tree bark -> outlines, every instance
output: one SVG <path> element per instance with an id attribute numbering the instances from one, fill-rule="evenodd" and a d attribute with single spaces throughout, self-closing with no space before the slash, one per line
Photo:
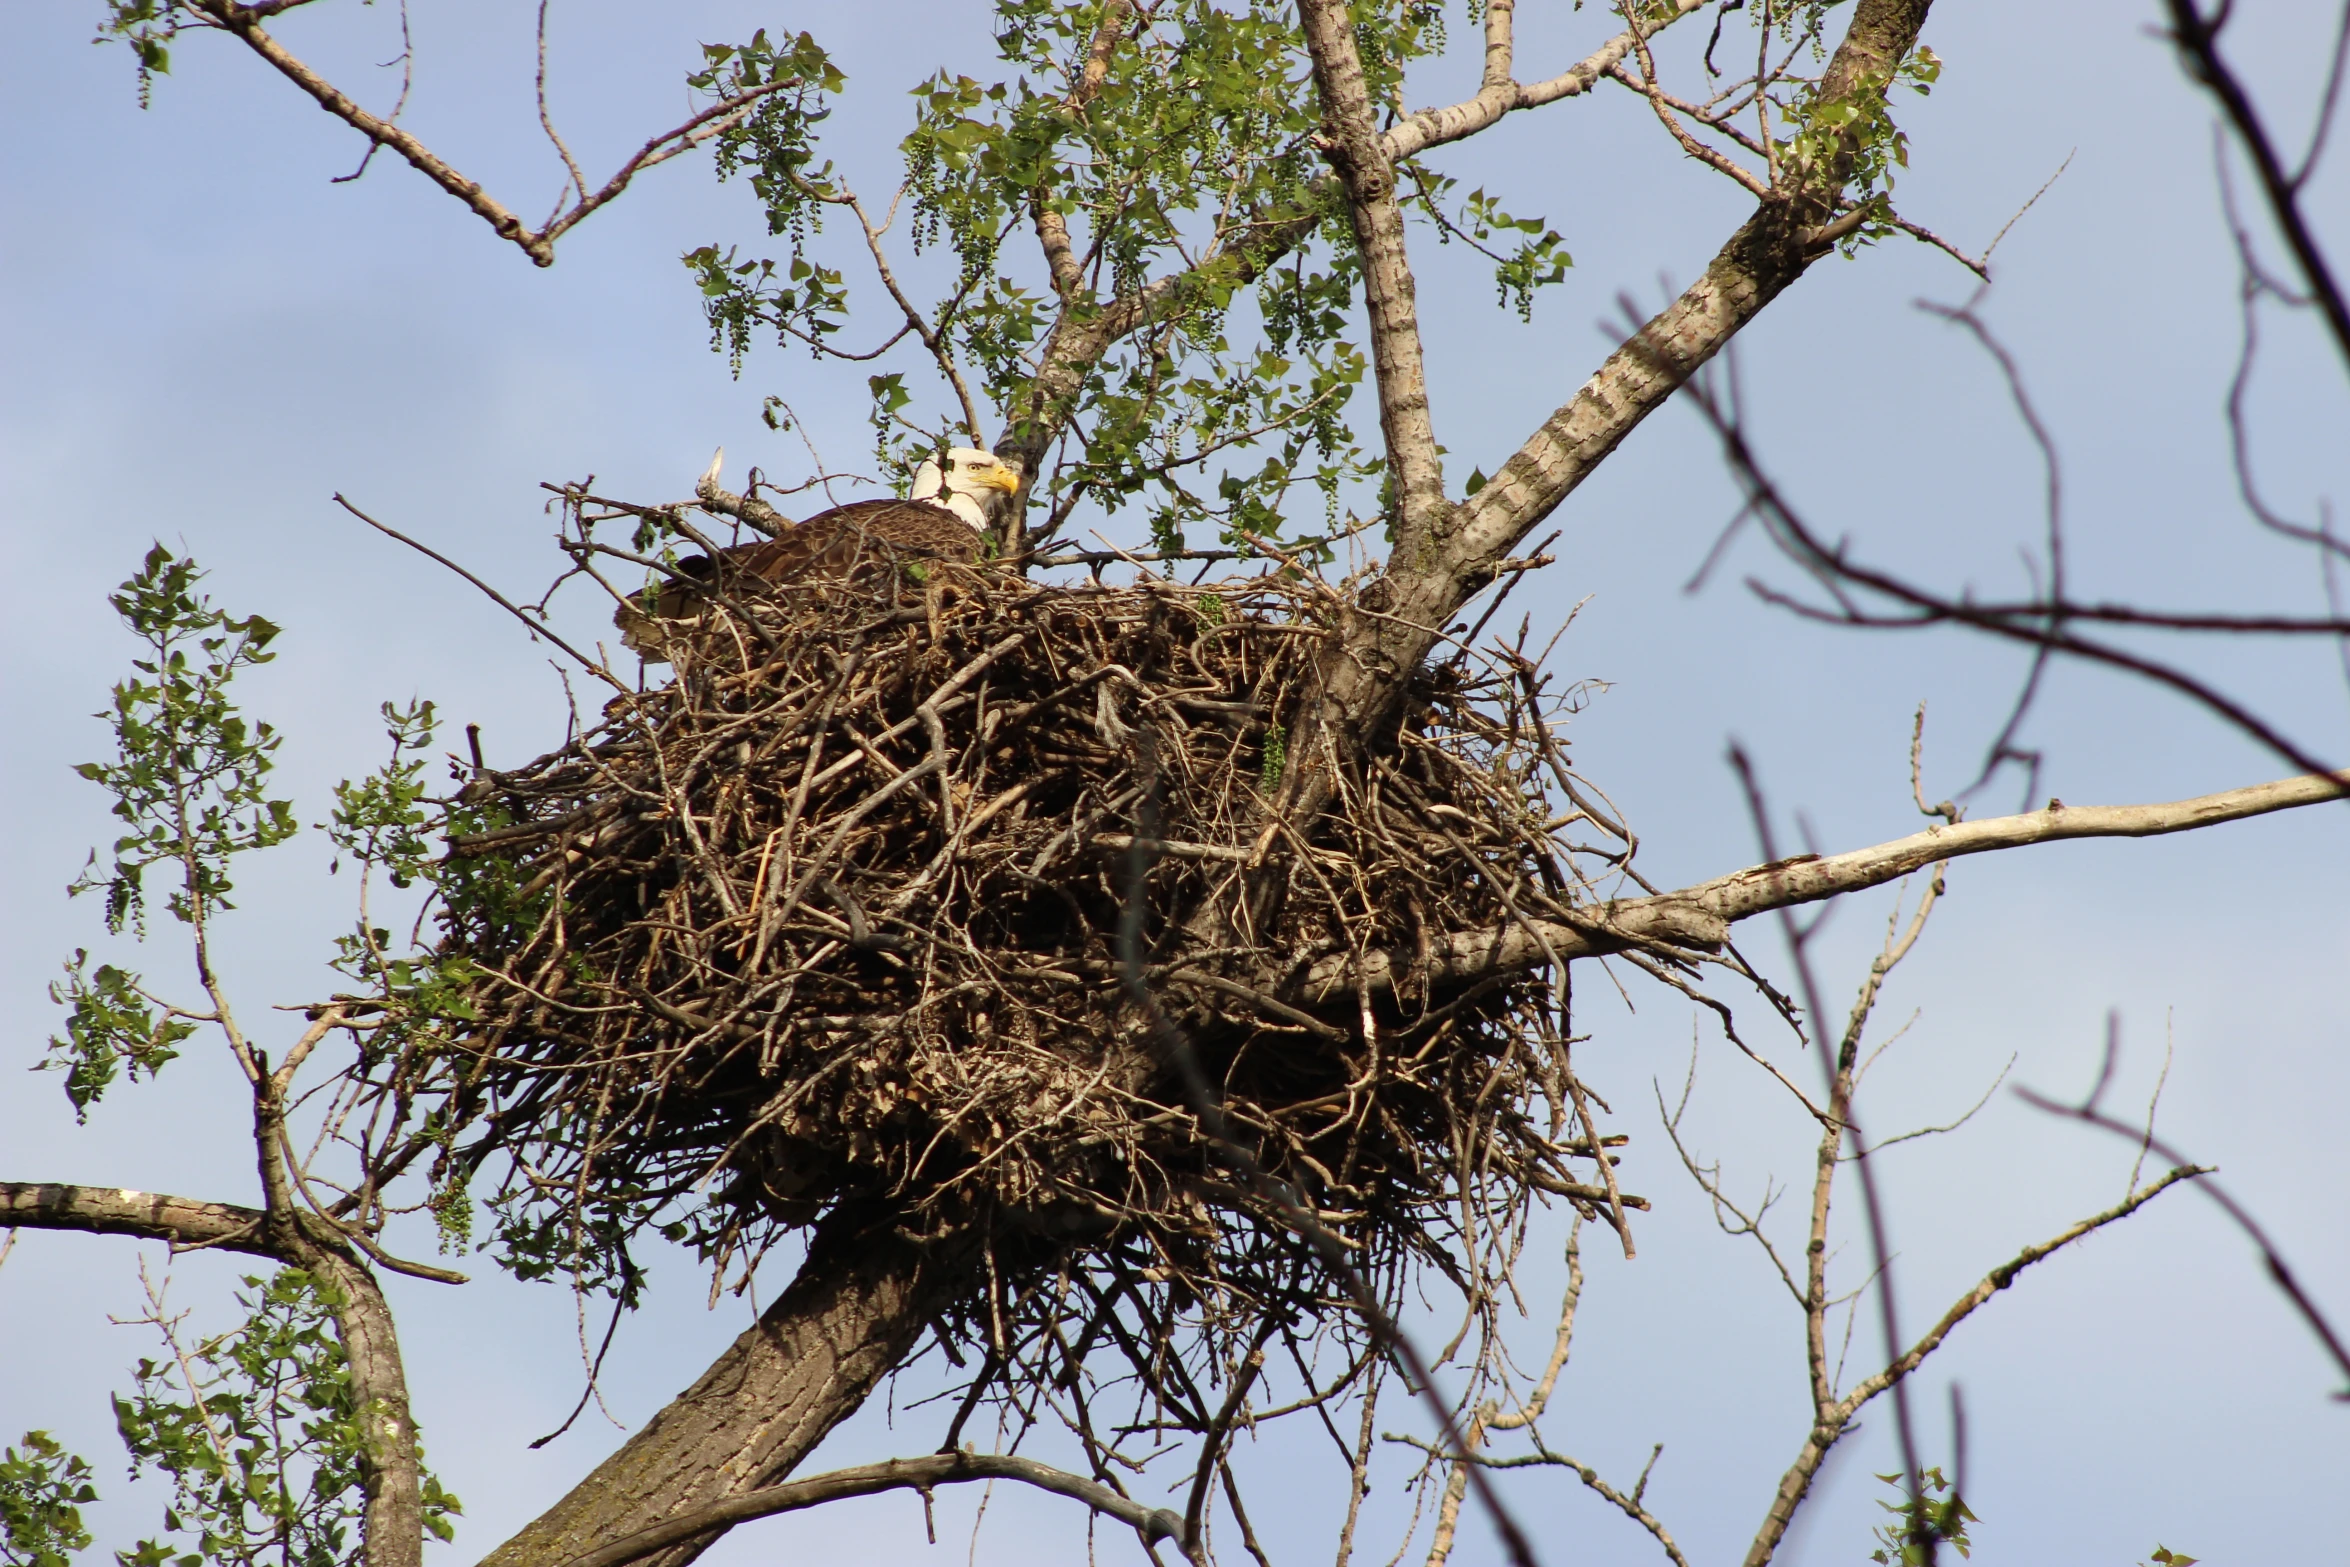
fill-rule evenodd
<path id="1" fill-rule="evenodd" d="M 558 1567 L 688 1510 L 703 1508 L 779 1482 L 896 1367 L 940 1308 L 968 1282 L 970 1253 L 954 1241 L 916 1241 L 854 1213 L 836 1215 L 818 1228 L 805 1263 L 785 1293 L 700 1378 L 557 1503 L 485 1559 L 482 1567 Z M 720 1536 L 721 1527 L 642 1558 L 651 1567 L 684 1567 Z"/>
<path id="2" fill-rule="evenodd" d="M 1578 392 L 1543 423 L 1478 494 L 1456 505 L 1414 487 L 1434 456 L 1391 445 L 1387 456 L 1398 481 L 1397 542 L 1384 575 L 1367 588 L 1345 618 L 1340 646 L 1326 661 L 1319 692 L 1299 713 L 1290 742 L 1295 766 L 1271 809 L 1295 824 L 1310 821 L 1330 798 L 1332 750 L 1373 744 L 1400 701 L 1406 684 L 1461 607 L 1490 581 L 1493 568 L 1599 466 L 1638 425 L 1833 246 L 1820 235 L 1850 172 L 1849 147 L 1808 183 L 1789 182 L 1770 192 L 1689 289 L 1630 335 Z M 1395 209 L 1392 182 L 1364 176 L 1362 151 L 1350 151 L 1346 128 L 1370 115 L 1352 32 L 1334 0 L 1304 0 L 1308 38 L 1333 135 L 1331 157 L 1353 208 L 1358 236 L 1385 229 Z M 1914 48 L 1931 0 L 1862 0 L 1817 89 L 1823 101 L 1883 92 L 1893 67 Z M 1425 387 L 1416 383 L 1419 354 L 1406 270 L 1387 265 L 1366 246 L 1365 280 L 1383 413 L 1425 404 Z M 1433 442 L 1432 432 L 1407 423 L 1405 440 Z M 1413 378 L 1390 387 L 1391 372 Z"/>
<path id="3" fill-rule="evenodd" d="M 331 1225 L 287 1206 L 279 1218 L 260 1210 L 157 1193 L 50 1183 L 0 1182 L 0 1226 L 124 1235 L 165 1241 L 177 1248 L 208 1248 L 241 1253 L 308 1270 L 329 1284 L 337 1331 L 352 1382 L 363 1446 L 363 1567 L 418 1567 L 422 1560 L 423 1517 L 417 1441 L 394 1319 L 372 1272 Z"/>

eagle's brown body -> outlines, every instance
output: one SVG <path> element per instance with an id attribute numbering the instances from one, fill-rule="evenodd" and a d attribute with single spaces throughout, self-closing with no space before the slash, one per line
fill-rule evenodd
<path id="1" fill-rule="evenodd" d="M 625 645 L 651 659 L 665 658 L 663 622 L 693 616 L 715 593 L 726 594 L 812 578 L 846 578 L 865 566 L 934 559 L 973 561 L 983 552 L 983 535 L 952 510 L 926 500 L 873 499 L 833 507 L 791 527 L 778 536 L 722 550 L 715 557 L 693 556 L 677 563 L 686 581 L 673 579 L 660 589 L 649 614 L 636 603 L 623 603 L 614 614 Z"/>

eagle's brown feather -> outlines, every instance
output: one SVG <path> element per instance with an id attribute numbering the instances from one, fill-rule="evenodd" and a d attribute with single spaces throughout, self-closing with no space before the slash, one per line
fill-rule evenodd
<path id="1" fill-rule="evenodd" d="M 722 593 L 776 586 L 811 577 L 847 578 L 866 565 L 928 559 L 974 560 L 982 553 L 984 537 L 950 509 L 926 501 L 872 498 L 824 510 L 775 537 L 723 549 L 714 557 L 697 555 L 678 562 L 685 580 L 672 579 L 659 591 L 650 614 L 633 601 L 621 604 L 613 616 L 627 646 L 651 659 L 665 657 L 660 621 L 691 617 L 714 591 Z"/>

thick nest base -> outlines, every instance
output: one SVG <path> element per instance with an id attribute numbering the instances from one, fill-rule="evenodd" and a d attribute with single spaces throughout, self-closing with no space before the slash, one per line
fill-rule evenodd
<path id="1" fill-rule="evenodd" d="M 838 1203 L 865 1199 L 1053 1244 L 1142 1246 L 1174 1280 L 1227 1279 L 1283 1227 L 1200 1125 L 1169 1039 L 1192 1051 L 1234 1136 L 1286 1192 L 1370 1262 L 1496 1236 L 1535 1189 L 1606 1207 L 1566 1162 L 1594 1156 L 1554 998 L 1541 975 L 1427 983 L 1401 964 L 1364 983 L 1361 954 L 1427 952 L 1448 936 L 1570 906 L 1576 881 L 1545 828 L 1561 755 L 1538 677 L 1522 657 L 1460 658 L 1427 676 L 1393 738 L 1366 759 L 1325 755 L 1339 788 L 1309 836 L 1270 817 L 1291 721 L 1330 636 L 1338 600 L 1322 583 L 1280 574 L 1200 586 L 1050 587 L 943 563 L 921 580 L 801 582 L 784 595 L 711 605 L 668 637 L 676 679 L 611 703 L 600 726 L 555 754 L 472 784 L 486 829 L 455 846 L 472 884 L 448 946 L 473 964 L 470 1103 L 524 1176 L 508 1195 L 576 1235 L 666 1210 L 722 1269 Z"/>

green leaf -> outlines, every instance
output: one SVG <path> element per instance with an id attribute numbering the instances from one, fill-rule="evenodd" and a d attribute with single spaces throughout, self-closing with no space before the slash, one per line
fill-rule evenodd
<path id="1" fill-rule="evenodd" d="M 133 662 L 140 675 L 113 687 L 111 709 L 98 715 L 112 724 L 116 742 L 115 760 L 82 764 L 75 771 L 113 795 L 113 813 L 130 829 L 113 844 L 111 867 L 101 872 L 95 859 L 70 890 L 104 892 L 108 930 L 143 929 L 145 871 L 167 865 L 179 874 L 167 904 L 174 917 L 192 925 L 231 905 L 229 865 L 237 855 L 283 842 L 298 830 L 289 804 L 264 793 L 280 738 L 269 724 L 248 724 L 229 699 L 236 675 L 275 657 L 266 650 L 280 628 L 258 616 L 235 619 L 196 592 L 199 568 L 157 544 L 110 600 L 121 620 L 145 646 L 148 656 Z"/>
<path id="2" fill-rule="evenodd" d="M 66 1567 L 71 1557 L 89 1546 L 92 1537 L 82 1521 L 79 1508 L 99 1499 L 90 1479 L 91 1465 L 68 1451 L 44 1430 L 26 1431 L 19 1446 L 0 1450 L 0 1563 L 8 1567 Z"/>
<path id="3" fill-rule="evenodd" d="M 78 950 L 66 967 L 66 978 L 50 985 L 50 999 L 70 1008 L 64 1036 L 50 1039 L 48 1055 L 35 1069 L 64 1071 L 66 1091 L 80 1121 L 126 1067 L 134 1081 L 143 1073 L 151 1076 L 179 1054 L 177 1047 L 196 1031 L 196 1024 L 158 1007 L 145 993 L 137 976 L 106 964 L 87 970 L 88 952 Z"/>
<path id="4" fill-rule="evenodd" d="M 134 1393 L 115 1399 L 117 1421 L 135 1476 L 152 1466 L 174 1485 L 161 1536 L 121 1555 L 124 1562 L 222 1564 L 233 1567 L 341 1567 L 352 1559 L 365 1507 L 364 1477 L 372 1443 L 384 1440 L 381 1415 L 358 1404 L 334 1325 L 335 1294 L 324 1280 L 291 1267 L 262 1278 L 247 1278 L 238 1299 L 247 1312 L 240 1326 L 136 1367 Z M 422 1481 L 423 1525 L 438 1538 L 449 1539 L 459 1503 L 427 1472 Z M 193 1547 L 176 1556 L 171 1541 Z"/>

